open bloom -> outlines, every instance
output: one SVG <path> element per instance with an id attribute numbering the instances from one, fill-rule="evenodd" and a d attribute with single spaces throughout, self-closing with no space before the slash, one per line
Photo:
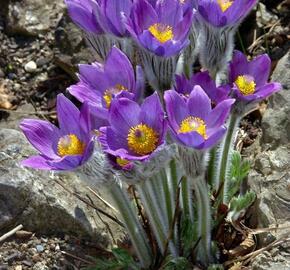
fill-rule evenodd
<path id="1" fill-rule="evenodd" d="M 79 112 L 75 105 L 61 94 L 57 98 L 57 109 L 59 125 L 59 128 L 47 121 L 31 119 L 26 119 L 21 122 L 20 127 L 29 141 L 39 152 L 39 154 L 22 161 L 22 165 L 36 169 L 51 170 L 71 170 L 84 164 L 91 157 L 94 146 L 93 135 L 91 131 L 91 124 L 89 108 L 85 103 Z"/>
<path id="2" fill-rule="evenodd" d="M 193 74 L 191 78 L 189 80 L 184 76 L 186 75 L 176 75 L 176 85 L 175 90 L 179 93 L 187 97 L 189 96 L 194 86 L 199 85 L 206 93 L 215 105 L 224 100 L 227 99 L 230 93 L 230 87 L 229 85 L 225 85 L 217 87 L 215 83 L 211 78 L 208 72 L 206 71 L 204 72 L 199 72 L 195 74 Z"/>
<path id="3" fill-rule="evenodd" d="M 84 64 L 79 65 L 79 74 L 80 82 L 68 88 L 68 91 L 80 101 L 82 102 L 86 101 L 103 110 L 103 115 L 106 115 L 113 99 L 120 96 L 132 99 L 137 100 L 142 96 L 144 84 L 143 72 L 140 66 L 136 66 L 136 81 L 133 68 L 129 60 L 125 54 L 117 48 L 113 47 L 107 58 L 105 63 L 103 64 L 96 62 L 90 65 Z"/>
<path id="4" fill-rule="evenodd" d="M 230 76 L 229 74 L 230 81 L 233 85 L 233 91 L 236 98 L 243 101 L 253 102 L 254 101 L 259 101 L 282 89 L 281 84 L 275 82 L 267 83 L 270 73 L 271 65 L 271 61 L 268 55 L 265 54 L 258 56 L 251 61 L 248 61 L 246 56 L 242 53 L 235 50 L 233 58 L 229 66 L 230 70 Z"/>
<path id="5" fill-rule="evenodd" d="M 109 126 L 100 129 L 100 133 L 99 140 L 103 147 L 104 151 L 110 155 L 115 157 L 118 165 L 125 168 L 131 161 L 137 160 L 142 161 L 148 159 L 154 152 L 158 150 L 158 147 L 164 143 L 164 139 L 167 127 L 164 113 L 157 93 L 154 94 L 145 99 L 141 106 L 129 99 L 123 98 L 115 99 L 112 103 L 109 113 Z"/>
<path id="6" fill-rule="evenodd" d="M 208 23 L 216 27 L 221 27 L 235 25 L 239 23 L 243 20 L 253 7 L 256 4 L 257 0 L 197 0 L 197 5 L 198 11 L 201 17 Z"/>
<path id="7" fill-rule="evenodd" d="M 229 114 L 231 107 L 235 100 L 233 99 L 227 99 L 221 102 L 213 109 L 211 106 L 211 100 L 200 86 L 195 86 L 189 96 L 186 100 L 174 90 L 169 90 L 165 92 L 165 101 L 169 125 L 171 129 L 173 137 L 180 143 L 183 145 L 197 149 L 206 149 L 215 146 L 225 133 L 226 129 L 224 123 Z"/>
<path id="8" fill-rule="evenodd" d="M 133 3 L 131 15 L 125 19 L 127 28 L 134 39 L 143 47 L 155 54 L 159 56 L 169 57 L 177 54 L 185 47 L 189 44 L 188 36 L 192 21 L 193 13 L 191 9 L 188 9 L 184 14 L 182 3 L 178 0 L 157 1 L 156 4 L 152 3 L 152 4 L 145 0 L 138 0 Z"/>
<path id="9" fill-rule="evenodd" d="M 67 6 L 69 14 L 72 20 L 79 26 L 86 31 L 96 34 L 102 34 L 103 32 L 102 28 L 98 22 L 94 12 L 93 9 L 94 0 L 65 0 L 65 2 Z"/>

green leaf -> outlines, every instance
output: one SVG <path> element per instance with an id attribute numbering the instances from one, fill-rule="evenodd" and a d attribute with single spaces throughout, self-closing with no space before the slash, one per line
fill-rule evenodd
<path id="1" fill-rule="evenodd" d="M 86 269 L 89 270 L 128 270 L 126 269 L 135 270 L 140 270 L 141 268 L 135 263 L 133 258 L 126 250 L 118 248 L 115 248 L 111 250 L 114 257 L 115 258 L 103 259 L 97 259 L 96 262 L 96 266 Z"/>
<path id="2" fill-rule="evenodd" d="M 230 202 L 230 208 L 227 217 L 228 220 L 232 222 L 240 218 L 245 212 L 248 207 L 252 205 L 256 198 L 256 194 L 252 191 L 248 191 L 245 195 L 240 195 L 237 197 L 232 198 L 232 199 Z"/>
<path id="3" fill-rule="evenodd" d="M 224 270 L 224 267 L 222 265 L 218 264 L 214 264 L 210 265 L 207 269 L 208 270 Z"/>
<path id="4" fill-rule="evenodd" d="M 193 269 L 193 267 L 187 259 L 183 257 L 174 258 L 170 255 L 166 257 L 165 262 L 161 268 L 158 270 L 186 270 Z"/>
<path id="5" fill-rule="evenodd" d="M 187 257 L 188 256 L 190 255 L 191 251 L 197 240 L 197 234 L 196 230 L 197 226 L 192 223 L 189 217 L 185 217 L 182 219 L 181 226 L 181 242 L 183 245 L 183 256 Z"/>

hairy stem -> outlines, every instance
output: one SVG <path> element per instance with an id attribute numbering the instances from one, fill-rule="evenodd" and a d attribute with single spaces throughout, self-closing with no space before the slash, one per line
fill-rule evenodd
<path id="1" fill-rule="evenodd" d="M 141 263 L 142 267 L 147 268 L 152 264 L 152 255 L 145 232 L 138 219 L 136 212 L 134 212 L 128 198 L 124 192 L 121 188 L 117 183 L 114 183 L 108 187 L 108 188 L 117 207 L 121 215 L 123 221 L 128 232 L 134 248 Z"/>

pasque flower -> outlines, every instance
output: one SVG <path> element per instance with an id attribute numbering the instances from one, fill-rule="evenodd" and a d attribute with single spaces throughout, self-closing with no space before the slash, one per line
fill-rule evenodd
<path id="1" fill-rule="evenodd" d="M 232 26 L 237 24 L 243 20 L 257 2 L 257 0 L 197 0 L 197 5 L 198 11 L 201 17 L 208 23 L 216 27 L 222 27 L 231 25 Z"/>
<path id="2" fill-rule="evenodd" d="M 204 149 L 212 147 L 220 140 L 225 133 L 226 129 L 224 123 L 229 114 L 231 107 L 235 100 L 233 99 L 227 99 L 221 102 L 213 109 L 211 106 L 211 100 L 200 86 L 195 86 L 190 94 L 188 99 L 185 99 L 174 90 L 170 90 L 166 91 L 164 96 L 168 118 L 169 125 L 171 129 L 173 137 L 180 143 L 183 145 L 197 149 Z"/>
<path id="3" fill-rule="evenodd" d="M 82 102 L 87 101 L 95 106 L 103 109 L 103 113 L 105 116 L 113 99 L 120 96 L 132 99 L 137 100 L 143 95 L 144 80 L 142 70 L 140 66 L 136 66 L 136 81 L 135 78 L 134 70 L 129 60 L 125 54 L 117 48 L 113 46 L 104 64 L 96 62 L 90 65 L 84 64 L 79 65 L 79 74 L 80 82 L 68 88 L 68 91 L 80 101 Z"/>
<path id="4" fill-rule="evenodd" d="M 267 83 L 270 73 L 271 65 L 271 61 L 268 55 L 266 54 L 258 56 L 249 62 L 245 54 L 235 50 L 233 58 L 229 66 L 229 77 L 230 81 L 233 85 L 233 91 L 236 98 L 243 101 L 250 102 L 259 101 L 282 89 L 281 84 L 275 82 Z"/>
<path id="5" fill-rule="evenodd" d="M 93 0 L 65 0 L 66 5 L 68 9 L 69 14 L 72 20 L 79 26 L 86 31 L 96 34 L 101 34 L 104 32 L 103 31 L 96 17 L 94 12 L 93 7 L 95 1 Z"/>
<path id="6" fill-rule="evenodd" d="M 122 16 L 129 16 L 131 10 L 132 4 L 132 0 L 95 0 L 93 5 L 95 10 L 98 21 L 105 33 L 111 34 L 115 36 L 120 37 L 128 36 L 129 34 L 126 29 L 125 25 L 124 25 L 122 20 Z"/>
<path id="7" fill-rule="evenodd" d="M 206 93 L 215 105 L 224 100 L 228 98 L 230 91 L 231 90 L 229 85 L 225 85 L 217 87 L 215 83 L 211 78 L 208 72 L 206 71 L 204 72 L 199 72 L 195 74 L 192 75 L 190 79 L 187 79 L 185 75 L 176 75 L 175 80 L 176 84 L 175 89 L 177 92 L 187 97 L 189 96 L 194 87 L 194 86 L 199 85 Z"/>
<path id="8" fill-rule="evenodd" d="M 130 17 L 125 18 L 127 28 L 131 35 L 137 42 L 142 47 L 159 56 L 169 57 L 177 54 L 185 47 L 189 44 L 188 35 L 192 21 L 193 13 L 191 9 L 188 9 L 184 14 L 183 9 L 183 4 L 178 0 L 171 0 L 163 1 L 159 0 L 151 4 L 145 0 L 138 0 L 133 3 L 133 5 Z"/>
<path id="9" fill-rule="evenodd" d="M 91 125 L 91 118 L 88 104 L 83 105 L 80 111 L 78 109 L 74 104 L 61 94 L 57 98 L 57 109 L 59 125 L 59 128 L 47 121 L 31 119 L 26 119 L 21 122 L 20 127 L 31 144 L 38 150 L 39 154 L 31 157 L 23 161 L 22 165 L 36 169 L 51 170 L 72 170 L 84 164 L 91 157 L 94 146 L 94 137 Z"/>
<path id="10" fill-rule="evenodd" d="M 123 167 L 129 164 L 130 161 L 140 161 L 148 159 L 156 150 L 157 152 L 159 146 L 163 144 L 167 126 L 164 113 L 157 93 L 154 94 L 145 99 L 141 106 L 129 99 L 125 98 L 120 98 L 113 100 L 109 112 L 109 126 L 101 128 L 99 139 L 105 152 L 112 156 L 116 157 L 116 162 Z"/>

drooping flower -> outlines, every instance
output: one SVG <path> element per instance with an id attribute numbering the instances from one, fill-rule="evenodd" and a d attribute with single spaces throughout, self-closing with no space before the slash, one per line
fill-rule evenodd
<path id="1" fill-rule="evenodd" d="M 38 150 L 39 154 L 22 161 L 23 166 L 31 167 L 36 169 L 51 170 L 72 170 L 88 161 L 92 154 L 94 146 L 94 136 L 91 125 L 91 118 L 88 104 L 85 103 L 79 111 L 75 105 L 61 94 L 57 98 L 57 109 L 59 125 L 59 128 L 47 121 L 31 119 L 26 119 L 21 122 L 20 127 L 31 144 Z"/>
<path id="2" fill-rule="evenodd" d="M 227 99 L 221 102 L 212 110 L 211 100 L 200 86 L 195 86 L 190 94 L 188 99 L 185 99 L 174 90 L 169 90 L 165 92 L 165 101 L 169 125 L 171 129 L 173 137 L 180 143 L 183 145 L 197 149 L 205 149 L 210 148 L 217 144 L 226 132 L 226 129 L 224 123 L 229 114 L 231 107 L 235 100 L 233 99 Z"/>
<path id="3" fill-rule="evenodd" d="M 157 93 L 154 94 L 145 99 L 141 106 L 129 99 L 123 98 L 115 99 L 112 103 L 109 113 L 109 126 L 100 129 L 101 135 L 99 136 L 99 140 L 102 145 L 105 152 L 114 157 L 118 165 L 122 167 L 129 165 L 131 161 L 142 161 L 148 159 L 152 154 L 158 150 L 159 146 L 163 144 L 167 126 L 164 113 Z"/>
<path id="4" fill-rule="evenodd" d="M 157 1 L 156 4 L 151 4 L 145 0 L 138 0 L 133 3 L 131 15 L 125 19 L 127 28 L 131 35 L 140 46 L 159 56 L 168 57 L 178 54 L 179 52 L 189 44 L 188 36 L 193 17 L 193 13 L 191 9 L 188 9 L 184 15 L 182 3 L 178 0 Z"/>
<path id="5" fill-rule="evenodd" d="M 90 65 L 84 64 L 79 65 L 79 73 L 80 82 L 68 88 L 68 91 L 80 101 L 82 102 L 86 101 L 100 108 L 103 108 L 103 114 L 107 113 L 113 99 L 120 96 L 129 98 L 138 101 L 143 94 L 144 80 L 142 70 L 140 66 L 136 66 L 136 81 L 133 68 L 129 60 L 125 54 L 117 48 L 113 47 L 107 58 L 105 63 L 103 64 L 96 62 Z"/>
<path id="6" fill-rule="evenodd" d="M 206 71 L 204 72 L 199 72 L 195 74 L 193 74 L 191 78 L 189 80 L 184 76 L 186 75 L 176 75 L 176 85 L 175 90 L 179 93 L 187 97 L 189 96 L 194 86 L 199 85 L 206 93 L 215 105 L 228 98 L 228 97 L 230 93 L 230 87 L 229 85 L 225 85 L 217 87 L 215 83 L 211 78 L 208 72 Z"/>
<path id="7" fill-rule="evenodd" d="M 248 61 L 246 55 L 238 51 L 235 50 L 233 58 L 229 66 L 229 77 L 230 81 L 233 85 L 233 90 L 235 97 L 239 100 L 249 102 L 257 102 L 262 100 L 266 98 L 272 94 L 282 89 L 281 84 L 275 82 L 267 83 L 270 73 L 271 65 L 271 61 L 268 55 L 266 54 L 258 56 L 251 61 Z"/>
<path id="8" fill-rule="evenodd" d="M 241 22 L 247 15 L 253 7 L 257 2 L 257 0 L 197 0 L 198 11 L 201 17 L 208 23 L 216 27 L 233 26 Z"/>
<path id="9" fill-rule="evenodd" d="M 68 9 L 69 14 L 72 20 L 80 27 L 86 31 L 96 34 L 100 34 L 104 33 L 94 13 L 93 6 L 94 0 L 65 0 L 66 5 Z"/>

